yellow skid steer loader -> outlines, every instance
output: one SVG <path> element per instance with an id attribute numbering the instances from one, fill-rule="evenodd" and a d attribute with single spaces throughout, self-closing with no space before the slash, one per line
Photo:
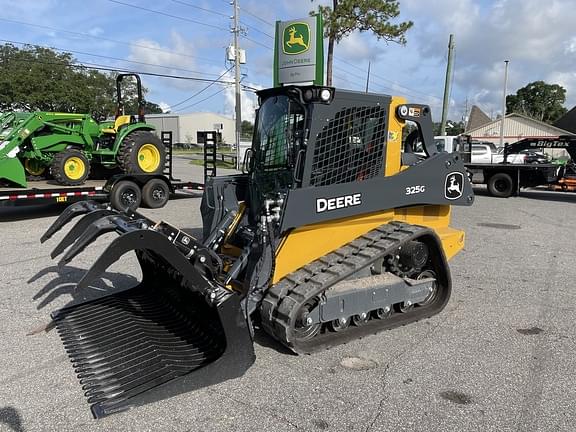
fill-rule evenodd
<path id="1" fill-rule="evenodd" d="M 142 268 L 143 279 L 136 287 L 89 302 L 73 305 L 53 313 L 53 318 L 96 418 L 241 375 L 254 362 L 253 327 L 258 326 L 296 353 L 309 353 L 437 314 L 446 306 L 452 289 L 448 261 L 464 246 L 464 233 L 449 227 L 451 205 L 472 205 L 474 196 L 460 156 L 437 151 L 433 141 L 430 107 L 406 103 L 402 98 L 353 92 L 318 86 L 288 87 L 260 90 L 253 144 L 245 157 L 246 173 L 213 178 L 207 183 L 202 201 L 203 239 L 197 239 L 164 221 L 156 222 L 134 212 L 119 212 L 103 204 L 84 202 L 68 207 L 41 238 L 46 241 L 72 219 L 81 216 L 75 226 L 61 239 L 51 256 L 63 254 L 61 265 L 69 262 L 100 235 L 113 231 L 119 234 L 77 284 L 84 288 L 124 254 L 134 250 Z M 402 133 L 407 120 L 418 126 L 403 142 Z M 425 156 L 412 152 L 417 141 L 423 146 Z"/>

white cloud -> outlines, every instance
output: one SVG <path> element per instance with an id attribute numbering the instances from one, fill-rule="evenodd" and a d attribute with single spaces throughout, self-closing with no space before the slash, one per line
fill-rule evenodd
<path id="1" fill-rule="evenodd" d="M 385 43 L 381 41 L 377 44 L 374 39 L 368 38 L 358 32 L 354 32 L 340 42 L 335 49 L 336 56 L 343 56 L 347 59 L 357 62 L 366 62 L 370 60 L 373 61 L 377 59 L 382 53 L 382 48 Z"/>
<path id="2" fill-rule="evenodd" d="M 402 2 L 403 13 L 416 22 L 409 38 L 415 40 L 422 58 L 435 58 L 440 63 L 444 63 L 447 49 L 448 33 L 454 33 L 456 42 L 455 83 L 461 94 L 468 95 L 486 111 L 500 111 L 502 93 L 504 60 L 510 60 L 509 94 L 530 82 L 540 80 L 562 84 L 567 88 L 568 105 L 576 104 L 576 81 L 574 77 L 574 54 L 576 50 L 576 40 L 573 36 L 573 24 L 576 20 L 576 11 L 573 0 L 550 0 L 544 3 L 540 0 L 496 0 L 490 6 L 469 0 L 439 0 L 432 2 L 423 2 L 419 0 L 406 0 Z"/>
<path id="3" fill-rule="evenodd" d="M 104 33 L 104 30 L 100 27 L 97 26 L 90 29 L 89 29 L 87 33 L 93 36 L 98 36 Z"/>
<path id="4" fill-rule="evenodd" d="M 167 113 L 171 112 L 171 106 L 166 102 L 163 101 L 158 103 L 159 107 L 162 109 L 163 113 Z"/>
<path id="5" fill-rule="evenodd" d="M 170 46 L 163 46 L 159 43 L 153 40 L 145 39 L 139 39 L 134 41 L 127 59 L 131 61 L 145 63 L 152 65 L 166 66 L 171 67 L 175 75 L 179 70 L 180 74 L 184 70 L 193 70 L 195 66 L 194 55 L 195 50 L 194 43 L 182 37 L 180 33 L 173 31 L 171 34 L 171 42 Z M 160 69 L 152 66 L 142 65 L 142 69 L 149 71 L 158 72 Z"/>

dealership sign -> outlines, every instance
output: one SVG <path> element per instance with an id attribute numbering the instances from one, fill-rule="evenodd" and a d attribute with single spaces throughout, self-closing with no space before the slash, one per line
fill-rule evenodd
<path id="1" fill-rule="evenodd" d="M 297 84 L 310 84 L 323 85 L 323 28 L 321 15 L 313 17 L 288 21 L 277 21 L 276 26 L 274 56 L 274 86 Z"/>

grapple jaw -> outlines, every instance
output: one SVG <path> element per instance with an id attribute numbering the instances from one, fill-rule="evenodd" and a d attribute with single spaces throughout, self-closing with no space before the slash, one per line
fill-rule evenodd
<path id="1" fill-rule="evenodd" d="M 165 223 L 156 223 L 136 213 L 120 213 L 104 207 L 92 207 L 92 211 L 72 210 L 46 232 L 48 238 L 76 215 L 85 214 L 54 250 L 54 256 L 66 251 L 63 261 L 68 262 L 102 234 L 112 231 L 119 233 L 78 283 L 78 288 L 86 287 L 128 251 L 135 251 L 142 270 L 142 281 L 136 287 L 91 301 L 67 307 L 53 313 L 52 317 L 87 397 L 94 417 L 99 418 L 138 405 L 162 399 L 242 375 L 255 359 L 249 327 L 240 303 L 242 298 L 222 285 L 214 275 L 218 268 L 217 257 L 189 235 Z"/>

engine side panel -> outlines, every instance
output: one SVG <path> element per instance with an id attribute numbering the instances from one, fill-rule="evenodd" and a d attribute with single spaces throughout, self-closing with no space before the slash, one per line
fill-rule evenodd
<path id="1" fill-rule="evenodd" d="M 464 232 L 449 227 L 450 221 L 450 206 L 422 206 L 416 207 L 384 211 L 361 216 L 354 216 L 296 228 L 287 235 L 277 251 L 275 272 L 273 279 L 274 284 L 288 274 L 348 243 L 358 237 L 382 225 L 396 220 L 416 225 L 426 226 L 433 229 L 440 238 L 445 255 L 449 259 L 462 249 L 464 245 Z"/>

